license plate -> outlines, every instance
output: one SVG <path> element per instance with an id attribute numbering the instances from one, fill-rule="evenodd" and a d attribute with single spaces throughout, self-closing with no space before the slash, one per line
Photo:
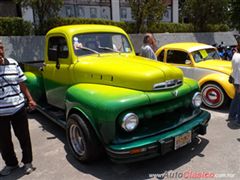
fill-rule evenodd
<path id="1" fill-rule="evenodd" d="M 190 143 L 191 143 L 191 138 L 192 140 L 191 135 L 192 135 L 191 131 L 188 131 L 188 132 L 175 137 L 175 143 L 174 148 L 175 150 L 180 148 Z"/>

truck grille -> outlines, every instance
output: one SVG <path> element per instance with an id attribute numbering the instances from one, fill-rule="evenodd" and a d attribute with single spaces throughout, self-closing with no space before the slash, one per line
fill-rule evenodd
<path id="1" fill-rule="evenodd" d="M 199 109 L 194 109 L 191 104 L 192 93 L 181 97 L 165 102 L 158 103 L 151 106 L 140 108 L 134 112 L 139 115 L 140 119 L 138 120 L 140 121 L 138 127 L 133 132 L 127 133 L 121 128 L 117 128 L 116 137 L 112 144 L 126 143 L 135 140 L 151 136 L 165 132 L 175 128 L 191 120 L 202 111 Z M 148 115 L 149 110 L 151 115 L 155 114 L 154 116 Z M 158 110 L 158 113 L 153 113 Z"/>

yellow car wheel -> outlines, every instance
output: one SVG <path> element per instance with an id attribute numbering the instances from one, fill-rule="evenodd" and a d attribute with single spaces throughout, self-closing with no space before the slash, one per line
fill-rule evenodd
<path id="1" fill-rule="evenodd" d="M 208 83 L 203 86 L 201 91 L 202 93 L 202 98 L 204 105 L 210 108 L 216 109 L 217 108 L 223 107 L 229 99 L 224 90 L 218 85 L 214 83 Z"/>

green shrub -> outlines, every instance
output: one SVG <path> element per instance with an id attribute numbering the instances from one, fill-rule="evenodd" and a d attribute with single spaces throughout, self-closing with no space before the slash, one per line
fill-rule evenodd
<path id="1" fill-rule="evenodd" d="M 167 32 L 171 33 L 186 32 L 199 32 L 198 29 L 197 29 L 191 24 L 172 23 L 170 23 L 160 22 L 162 23 L 158 23 L 146 28 L 147 33 L 148 32 L 157 33 L 163 33 Z M 209 24 L 211 25 L 207 25 L 205 30 L 202 32 L 222 32 L 229 31 L 229 27 L 225 24 L 214 24 L 216 25 Z"/>
<path id="2" fill-rule="evenodd" d="M 63 18 L 57 17 L 59 18 L 51 18 L 45 23 L 44 27 L 40 28 L 42 29 L 40 32 L 38 28 L 36 32 L 38 34 L 42 34 L 42 35 L 46 34 L 49 30 L 55 27 L 66 25 L 75 24 L 97 24 L 112 25 L 117 26 L 123 28 L 126 32 L 130 32 L 132 31 L 131 28 L 132 27 L 131 24 L 123 22 L 117 22 L 109 20 L 97 19 L 78 18 Z"/>
<path id="3" fill-rule="evenodd" d="M 66 25 L 75 24 L 99 24 L 112 25 L 120 27 L 130 34 L 135 32 L 136 34 L 135 23 L 125 22 L 117 22 L 110 20 L 97 19 L 83 18 L 63 18 L 57 17 L 59 18 L 51 18 L 41 27 L 35 27 L 35 35 L 44 35 L 51 29 L 55 27 Z M 32 26 L 30 22 L 25 21 L 21 18 L 17 17 L 0 17 L 0 36 L 13 36 L 30 35 L 32 31 Z M 139 31 L 142 33 L 148 32 L 157 33 L 163 33 L 167 32 L 171 33 L 184 32 L 197 32 L 197 31 L 192 24 L 171 23 L 165 22 L 161 22 L 152 25 L 148 27 L 146 26 Z M 228 31 L 229 27 L 224 24 L 217 24 L 215 25 L 207 25 L 205 32 L 209 32 Z"/>
<path id="4" fill-rule="evenodd" d="M 25 21 L 21 18 L 17 17 L 0 17 L 0 35 L 3 36 L 15 36 L 30 35 L 32 31 L 32 26 L 30 22 Z"/>
<path id="5" fill-rule="evenodd" d="M 150 27 L 147 27 L 147 31 L 149 32 L 156 33 L 163 33 L 167 32 L 171 33 L 184 32 L 193 32 L 194 30 L 193 25 L 191 24 L 186 24 L 174 23 L 170 23 L 160 22 L 162 23 L 155 24 Z"/>
<path id="6" fill-rule="evenodd" d="M 217 24 L 213 25 L 209 24 L 208 26 L 207 24 L 207 28 L 206 31 L 209 32 L 225 32 L 230 30 L 228 29 L 230 29 L 228 25 L 224 24 Z"/>

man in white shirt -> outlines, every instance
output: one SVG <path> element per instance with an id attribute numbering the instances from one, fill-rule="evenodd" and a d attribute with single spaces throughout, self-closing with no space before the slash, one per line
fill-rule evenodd
<path id="1" fill-rule="evenodd" d="M 228 119 L 234 123 L 235 125 L 240 126 L 240 54 L 237 52 L 235 52 L 232 59 L 232 74 L 231 74 L 234 80 L 235 95 L 231 103 L 229 111 L 229 115 Z"/>

